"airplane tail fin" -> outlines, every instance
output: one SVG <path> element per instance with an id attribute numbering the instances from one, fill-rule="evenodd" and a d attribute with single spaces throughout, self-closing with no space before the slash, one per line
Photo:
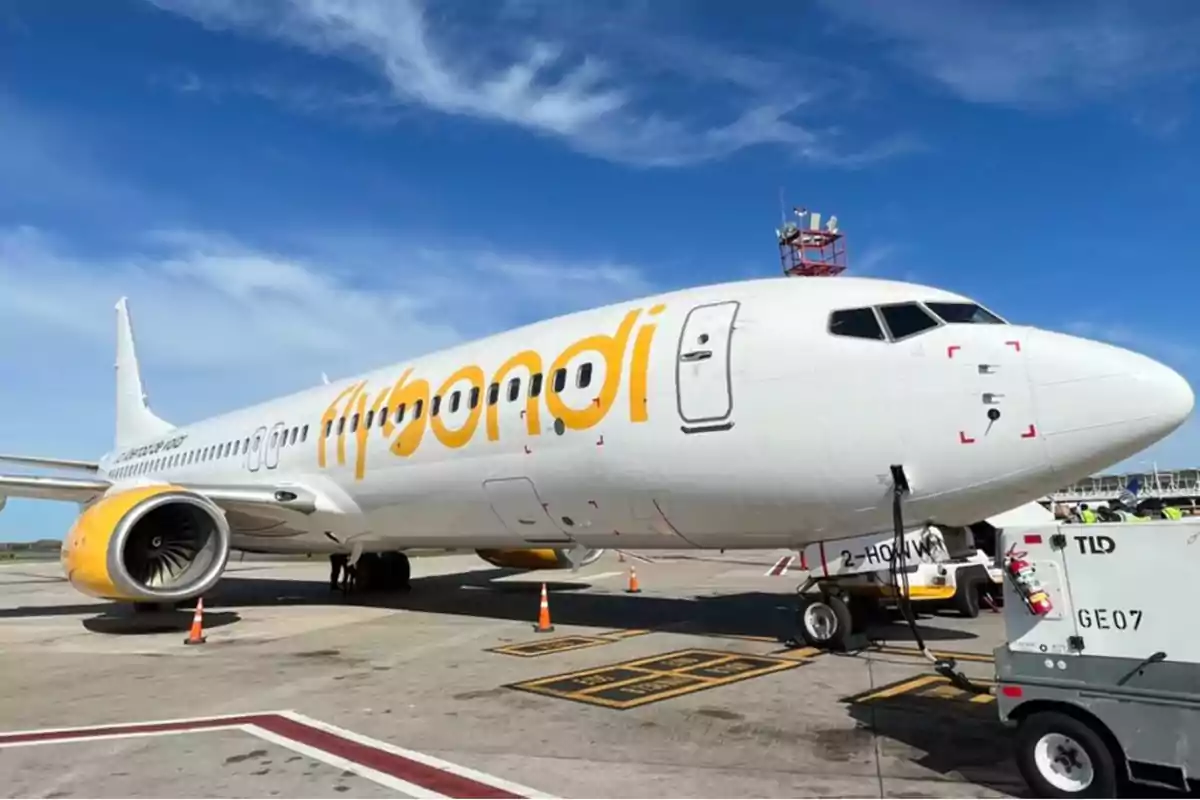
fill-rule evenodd
<path id="1" fill-rule="evenodd" d="M 144 392 L 137 359 L 131 322 L 126 298 L 122 297 L 115 306 L 117 314 L 116 391 L 116 427 L 115 442 L 117 447 L 122 447 L 166 433 L 176 427 L 155 415 L 150 409 Z"/>

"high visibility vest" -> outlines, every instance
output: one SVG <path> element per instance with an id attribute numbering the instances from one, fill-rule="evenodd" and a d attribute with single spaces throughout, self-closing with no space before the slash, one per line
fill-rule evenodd
<path id="1" fill-rule="evenodd" d="M 1093 524 L 1097 522 L 1097 516 L 1095 512 L 1090 509 L 1085 509 L 1080 512 L 1083 524 Z"/>
<path id="2" fill-rule="evenodd" d="M 1180 509 L 1166 505 L 1162 510 L 1163 515 L 1166 519 L 1177 520 L 1182 519 L 1182 513 Z"/>

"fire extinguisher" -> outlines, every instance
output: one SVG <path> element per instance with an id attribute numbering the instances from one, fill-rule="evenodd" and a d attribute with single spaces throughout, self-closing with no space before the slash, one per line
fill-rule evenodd
<path id="1" fill-rule="evenodd" d="M 1031 613 L 1042 616 L 1050 612 L 1053 608 L 1048 594 L 1042 586 L 1036 575 L 1033 565 L 1022 558 L 1025 553 L 1016 553 L 1008 558 L 1006 564 L 1006 569 L 1014 584 Z"/>

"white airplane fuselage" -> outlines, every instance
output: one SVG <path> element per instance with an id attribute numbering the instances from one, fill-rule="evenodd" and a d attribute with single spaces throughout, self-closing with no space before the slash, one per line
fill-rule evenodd
<path id="1" fill-rule="evenodd" d="M 891 465 L 903 465 L 912 491 L 904 502 L 908 520 L 961 526 L 1010 509 L 1130 456 L 1173 431 L 1190 414 L 1195 399 L 1180 375 L 1148 358 L 1110 345 L 1004 322 L 935 323 L 911 336 L 876 339 L 830 333 L 831 312 L 903 303 L 974 304 L 969 298 L 920 285 L 841 277 L 834 279 L 767 279 L 688 289 L 548 320 L 135 441 L 126 441 L 100 461 L 100 475 L 113 482 L 111 493 L 146 484 L 303 487 L 315 496 L 316 511 L 246 516 L 228 511 L 233 548 L 272 552 L 390 551 L 413 547 L 786 548 L 891 528 Z M 361 345 L 384 355 L 393 345 L 381 339 Z"/>

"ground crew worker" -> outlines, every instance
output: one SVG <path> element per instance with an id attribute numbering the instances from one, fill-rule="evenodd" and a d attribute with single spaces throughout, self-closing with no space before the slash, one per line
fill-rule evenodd
<path id="1" fill-rule="evenodd" d="M 343 553 L 335 553 L 330 555 L 331 570 L 330 583 L 330 587 L 331 591 L 335 591 L 339 588 L 340 580 L 343 571 L 347 571 L 348 555 Z"/>
<path id="2" fill-rule="evenodd" d="M 1178 508 L 1166 504 L 1162 509 L 1162 513 L 1164 518 L 1172 520 L 1181 520 L 1183 516 L 1182 511 Z"/>
<path id="3" fill-rule="evenodd" d="M 1094 524 L 1098 522 L 1097 514 L 1086 505 L 1088 504 L 1081 504 L 1080 509 L 1080 517 L 1083 524 Z"/>

